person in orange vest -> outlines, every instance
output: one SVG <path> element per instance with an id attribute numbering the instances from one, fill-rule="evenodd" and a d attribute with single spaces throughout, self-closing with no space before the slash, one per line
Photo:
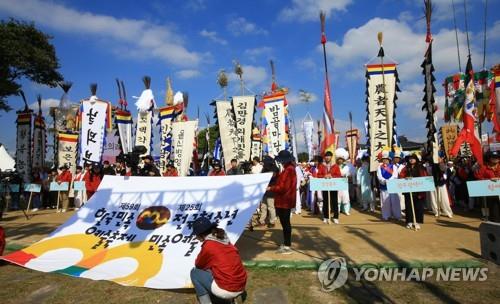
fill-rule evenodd
<path id="1" fill-rule="evenodd" d="M 209 172 L 208 176 L 224 176 L 226 175 L 222 168 L 220 161 L 216 159 L 213 159 L 212 162 L 212 167 L 213 169 Z"/>
<path id="2" fill-rule="evenodd" d="M 484 180 L 498 180 L 500 177 L 500 156 L 498 151 L 491 151 L 485 154 L 485 164 L 480 166 L 475 170 L 474 175 L 477 179 Z M 488 220 L 494 222 L 500 222 L 500 201 L 498 196 L 486 196 L 486 201 L 488 209 Z"/>
<path id="3" fill-rule="evenodd" d="M 167 165 L 166 169 L 163 174 L 164 177 L 174 177 L 178 176 L 178 172 L 174 165 L 174 162 L 171 160 L 169 160 Z"/>
<path id="4" fill-rule="evenodd" d="M 61 183 L 65 182 L 69 184 L 71 183 L 72 179 L 72 175 L 70 171 L 69 170 L 68 166 L 64 165 L 59 168 L 62 172 L 57 176 L 56 181 L 56 182 Z M 68 208 L 69 204 L 69 196 L 68 198 L 69 191 L 60 191 L 60 200 L 62 204 L 62 208 L 61 212 L 66 212 Z"/>

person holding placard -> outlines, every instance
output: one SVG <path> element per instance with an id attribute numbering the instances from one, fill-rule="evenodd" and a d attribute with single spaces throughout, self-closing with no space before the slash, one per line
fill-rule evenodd
<path id="1" fill-rule="evenodd" d="M 362 163 L 361 167 L 357 171 L 357 180 L 359 184 L 360 188 L 360 196 L 359 200 L 362 205 L 362 211 L 366 211 L 375 212 L 375 202 L 374 195 L 372 189 L 372 180 L 370 175 L 369 166 L 369 162 L 370 158 L 368 154 L 364 154 L 362 158 Z"/>
<path id="2" fill-rule="evenodd" d="M 404 193 L 405 199 L 405 212 L 407 228 L 412 229 L 414 224 L 417 231 L 421 228 L 419 224 L 423 224 L 424 220 L 425 193 L 416 193 Z M 409 161 L 406 167 L 401 171 L 400 176 L 402 178 L 407 178 L 427 176 L 426 169 L 421 165 L 418 157 L 416 154 L 412 154 L 409 158 Z M 412 209 L 410 195 L 412 195 L 413 201 L 413 207 Z M 413 223 L 414 220 L 413 211 L 414 209 L 415 215 L 416 223 Z"/>
<path id="3" fill-rule="evenodd" d="M 349 159 L 349 154 L 347 150 L 343 148 L 339 148 L 335 150 L 336 159 L 336 163 L 340 169 L 341 177 L 344 177 L 348 179 L 349 187 L 352 188 L 352 180 L 351 169 L 346 162 L 347 159 Z M 343 212 L 345 215 L 350 216 L 350 210 L 351 206 L 350 201 L 349 189 L 347 190 L 338 190 L 338 204 L 339 212 Z"/>
<path id="4" fill-rule="evenodd" d="M 379 181 L 380 195 L 381 207 L 382 215 L 382 219 L 386 221 L 392 217 L 398 221 L 401 217 L 401 208 L 398 194 L 394 193 L 388 193 L 387 188 L 387 180 L 394 179 L 398 178 L 398 173 L 397 169 L 391 162 L 390 148 L 386 148 L 378 155 L 382 162 L 377 170 L 377 177 Z"/>
<path id="5" fill-rule="evenodd" d="M 86 196 L 86 191 L 80 190 L 74 190 L 74 200 L 75 210 L 79 210 L 79 208 L 86 202 L 87 194 Z M 73 184 L 74 186 L 74 182 L 80 182 L 84 181 L 84 178 L 87 173 L 88 172 L 82 172 L 82 166 L 76 166 L 76 171 L 73 180 Z"/>
<path id="6" fill-rule="evenodd" d="M 339 221 L 339 214 L 338 195 L 338 191 L 322 191 L 323 204 L 322 208 L 323 214 L 323 222 L 328 224 L 331 216 L 330 212 L 333 210 L 333 222 L 338 225 Z M 332 151 L 326 151 L 324 158 L 324 162 L 319 164 L 318 167 L 317 178 L 341 178 L 341 171 L 339 166 L 332 161 L 333 155 Z"/>
<path id="7" fill-rule="evenodd" d="M 405 166 L 402 161 L 401 161 L 404 156 L 403 152 L 399 147 L 395 146 L 394 147 L 394 152 L 391 152 L 392 160 L 392 162 L 394 166 L 398 173 L 398 176 Z M 405 201 L 404 196 L 402 193 L 398 193 L 399 201 L 400 201 L 400 205 L 403 215 L 403 210 L 405 210 Z"/>
<path id="8" fill-rule="evenodd" d="M 217 223 L 211 223 L 209 219 L 205 217 L 200 217 L 193 222 L 193 233 L 198 241 L 202 243 L 200 251 L 195 261 L 195 267 L 191 271 L 190 276 L 198 298 L 199 303 L 204 304 L 212 303 L 212 299 L 215 301 L 221 299 L 229 301 L 233 300 L 238 297 L 246 298 L 245 288 L 247 279 L 247 274 L 240 257 L 238 250 L 230 241 L 226 233 L 223 229 L 217 227 Z"/>
<path id="9" fill-rule="evenodd" d="M 481 165 L 474 173 L 476 177 L 481 180 L 498 180 L 500 177 L 500 156 L 498 151 L 490 151 L 484 156 L 485 165 Z M 494 222 L 500 222 L 500 201 L 498 196 L 487 196 L 486 201 L 489 213 L 488 220 Z"/>
<path id="10" fill-rule="evenodd" d="M 283 165 L 283 170 L 279 173 L 275 184 L 267 187 L 267 191 L 273 192 L 276 211 L 277 216 L 279 217 L 283 232 L 284 241 L 276 253 L 283 254 L 292 254 L 291 245 L 291 234 L 292 228 L 290 223 L 291 209 L 295 206 L 296 200 L 296 187 L 297 179 L 294 162 L 295 160 L 292 154 L 286 150 L 281 150 L 278 154 L 275 160 Z"/>
<path id="11" fill-rule="evenodd" d="M 72 180 L 72 175 L 67 165 L 64 165 L 60 167 L 61 173 L 57 176 L 56 180 L 59 184 L 62 183 L 66 183 L 70 184 Z M 60 200 L 62 203 L 62 208 L 61 212 L 65 212 L 68 210 L 69 204 L 69 191 L 67 190 L 65 191 L 60 191 Z"/>
<path id="12" fill-rule="evenodd" d="M 41 196 L 40 192 L 35 192 L 33 193 L 32 194 L 32 199 L 33 207 L 32 211 L 34 212 L 39 210 L 40 207 L 41 209 Z M 30 181 L 34 184 L 37 184 L 42 185 L 42 181 L 40 173 L 38 169 L 36 168 L 35 168 L 32 173 L 32 181 Z"/>

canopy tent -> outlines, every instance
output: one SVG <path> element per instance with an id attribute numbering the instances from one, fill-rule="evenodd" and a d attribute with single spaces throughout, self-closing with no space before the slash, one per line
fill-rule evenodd
<path id="1" fill-rule="evenodd" d="M 0 144 L 0 170 L 4 171 L 7 170 L 14 170 L 15 164 L 15 160 L 9 155 L 4 146 L 5 145 Z"/>

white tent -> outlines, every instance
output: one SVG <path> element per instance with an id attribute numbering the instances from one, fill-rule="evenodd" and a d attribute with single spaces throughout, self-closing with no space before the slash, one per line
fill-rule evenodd
<path id="1" fill-rule="evenodd" d="M 0 144 L 0 168 L 2 171 L 9 170 L 14 170 L 15 162 L 15 160 L 9 155 L 4 146 Z"/>

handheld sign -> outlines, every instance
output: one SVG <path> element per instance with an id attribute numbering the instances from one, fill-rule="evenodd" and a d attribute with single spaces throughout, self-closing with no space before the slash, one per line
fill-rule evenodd
<path id="1" fill-rule="evenodd" d="M 3 184 L 5 185 L 0 185 L 0 191 L 1 193 L 6 192 L 14 193 L 18 193 L 20 189 L 20 185 L 18 184 Z"/>
<path id="2" fill-rule="evenodd" d="M 41 190 L 41 185 L 39 184 L 29 183 L 24 185 L 24 191 L 27 192 L 32 192 L 39 193 Z"/>
<path id="3" fill-rule="evenodd" d="M 69 186 L 67 182 L 60 183 L 60 184 L 56 182 L 51 182 L 50 185 L 50 191 L 68 191 Z"/>
<path id="4" fill-rule="evenodd" d="M 84 181 L 74 181 L 73 184 L 73 189 L 76 191 L 84 191 L 86 190 L 85 183 Z"/>
<path id="5" fill-rule="evenodd" d="M 479 181 L 468 181 L 467 184 L 468 192 L 470 197 L 474 197 L 495 196 L 500 196 L 500 180 L 481 180 Z"/>
<path id="6" fill-rule="evenodd" d="M 347 178 L 332 178 L 328 179 L 324 178 L 311 178 L 310 181 L 310 190 L 313 191 L 331 191 L 348 190 L 348 182 Z"/>
<path id="7" fill-rule="evenodd" d="M 435 187 L 434 180 L 432 176 L 427 176 L 423 177 L 405 178 L 396 179 L 392 179 L 387 181 L 387 188 L 389 193 L 397 193 L 420 192 L 425 192 L 434 191 Z"/>

